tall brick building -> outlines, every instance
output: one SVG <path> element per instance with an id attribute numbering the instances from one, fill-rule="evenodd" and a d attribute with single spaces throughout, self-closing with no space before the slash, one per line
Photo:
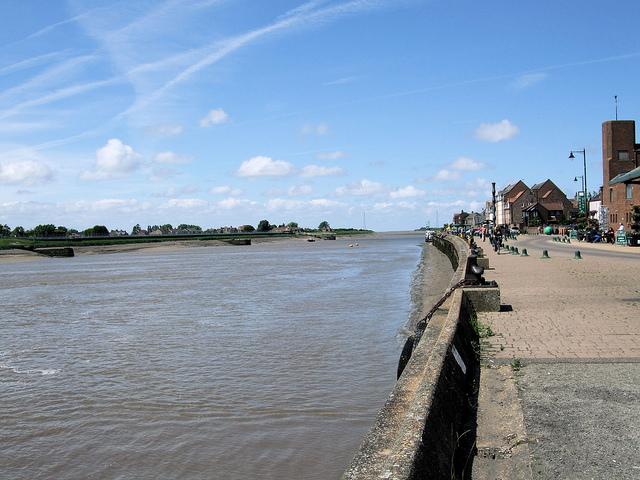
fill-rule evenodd
<path id="1" fill-rule="evenodd" d="M 615 229 L 620 223 L 624 224 L 626 230 L 630 230 L 631 216 L 631 206 L 640 204 L 640 171 L 639 167 L 640 155 L 640 144 L 636 143 L 635 121 L 631 120 L 606 121 L 602 125 L 603 177 L 602 205 L 607 211 L 608 224 Z"/>

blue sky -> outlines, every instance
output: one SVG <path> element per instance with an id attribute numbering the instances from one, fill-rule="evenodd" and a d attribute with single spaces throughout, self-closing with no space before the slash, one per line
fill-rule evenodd
<path id="1" fill-rule="evenodd" d="M 453 211 L 482 209 L 494 180 L 499 188 L 521 177 L 528 185 L 550 178 L 570 196 L 575 193 L 574 175 L 582 175 L 582 162 L 567 160 L 569 150 L 587 148 L 589 190 L 601 186 L 601 123 L 614 117 L 613 95 L 618 95 L 620 119 L 640 119 L 640 40 L 636 34 L 640 5 L 636 0 L 619 1 L 614 12 L 608 2 L 592 0 L 519 2 L 458 0 L 295 0 L 97 0 L 1 1 L 0 7 L 0 223 L 29 227 L 43 222 L 82 228 L 98 223 L 129 230 L 133 224 L 196 223 L 204 227 L 256 223 L 261 219 L 314 226 L 326 219 L 332 226 L 361 226 L 364 211 L 369 229 L 397 230 L 450 221 Z"/>

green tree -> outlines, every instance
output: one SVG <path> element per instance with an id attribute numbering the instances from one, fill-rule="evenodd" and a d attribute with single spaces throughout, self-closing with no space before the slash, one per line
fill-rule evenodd
<path id="1" fill-rule="evenodd" d="M 12 234 L 12 236 L 17 237 L 21 237 L 25 236 L 25 229 L 21 226 L 17 226 L 13 229 Z"/>
<path id="2" fill-rule="evenodd" d="M 100 225 L 96 225 L 93 227 L 89 228 L 84 231 L 84 235 L 86 236 L 90 236 L 94 237 L 99 236 L 109 236 L 109 231 L 106 226 Z"/>
<path id="3" fill-rule="evenodd" d="M 185 224 L 181 224 L 176 228 L 180 231 L 192 233 L 198 233 L 202 232 L 202 228 L 200 226 L 196 225 Z"/>
<path id="4" fill-rule="evenodd" d="M 9 226 L 5 224 L 4 225 L 0 224 L 0 237 L 7 237 L 11 234 L 11 230 Z"/>
<path id="5" fill-rule="evenodd" d="M 56 236 L 66 236 L 68 232 L 68 230 L 66 227 L 62 226 L 59 226 L 55 229 L 54 234 Z"/>
<path id="6" fill-rule="evenodd" d="M 323 221 L 319 224 L 318 229 L 318 230 L 325 231 L 329 231 L 332 229 L 327 221 Z"/>
<path id="7" fill-rule="evenodd" d="M 142 229 L 140 225 L 141 224 L 136 224 L 132 229 L 131 235 L 139 235 Z"/>
<path id="8" fill-rule="evenodd" d="M 161 232 L 166 235 L 172 233 L 173 228 L 171 224 L 165 224 L 161 226 L 160 227 Z"/>
<path id="9" fill-rule="evenodd" d="M 287 225 L 288 228 L 292 230 L 298 230 L 299 228 L 299 226 L 297 222 L 289 222 Z"/>
<path id="10" fill-rule="evenodd" d="M 49 237 L 54 235 L 56 229 L 55 225 L 51 224 L 44 224 L 42 225 L 38 225 L 34 228 L 32 232 L 34 236 L 39 237 Z"/>
<path id="11" fill-rule="evenodd" d="M 269 231 L 273 228 L 270 224 L 268 220 L 267 220 L 262 219 L 259 223 L 257 227 L 257 231 L 260 232 L 265 232 Z"/>
<path id="12" fill-rule="evenodd" d="M 238 229 L 242 232 L 251 232 L 255 231 L 255 228 L 251 225 L 243 225 Z"/>

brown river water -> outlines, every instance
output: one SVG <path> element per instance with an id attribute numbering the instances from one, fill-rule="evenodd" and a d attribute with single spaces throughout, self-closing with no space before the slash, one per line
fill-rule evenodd
<path id="1" fill-rule="evenodd" d="M 289 241 L 257 244 L 249 247 L 202 247 L 81 256 L 69 259 L 42 259 L 26 262 L 0 262 L 0 479 L 336 479 L 346 468 L 393 386 L 402 339 L 398 334 L 411 314 L 411 285 L 422 250 L 421 234 L 317 242 Z M 358 241 L 360 246 L 348 249 L 347 244 Z"/>

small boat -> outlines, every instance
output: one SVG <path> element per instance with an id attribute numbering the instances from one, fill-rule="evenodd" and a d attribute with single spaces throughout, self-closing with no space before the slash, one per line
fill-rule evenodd
<path id="1" fill-rule="evenodd" d="M 315 242 L 315 239 L 313 238 L 307 238 L 307 242 Z"/>

